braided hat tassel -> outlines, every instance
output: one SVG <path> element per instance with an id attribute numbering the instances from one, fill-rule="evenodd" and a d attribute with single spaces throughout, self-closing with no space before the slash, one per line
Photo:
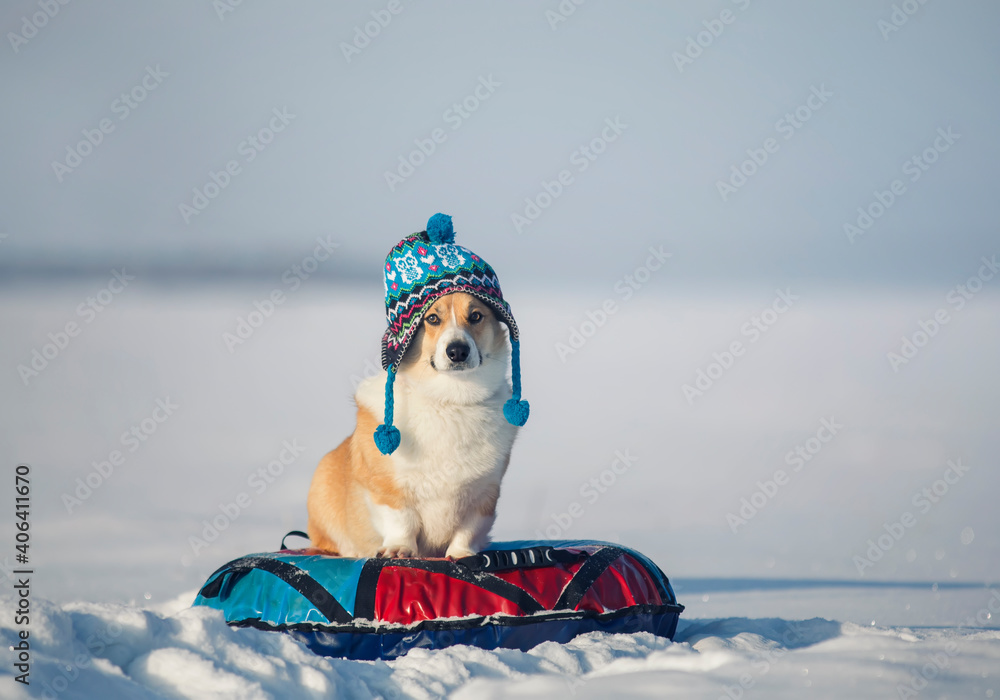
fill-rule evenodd
<path id="1" fill-rule="evenodd" d="M 521 398 L 520 357 L 519 340 L 512 340 L 511 364 L 512 368 L 512 386 L 513 396 L 503 405 L 503 413 L 509 423 L 516 426 L 524 426 L 529 416 L 530 408 L 529 403 Z"/>
<path id="2" fill-rule="evenodd" d="M 391 454 L 399 447 L 401 439 L 400 431 L 393 424 L 394 399 L 393 388 L 396 372 L 396 367 L 390 366 L 387 373 L 385 393 L 384 424 L 378 426 L 374 434 L 374 442 L 381 453 L 385 455 Z"/>

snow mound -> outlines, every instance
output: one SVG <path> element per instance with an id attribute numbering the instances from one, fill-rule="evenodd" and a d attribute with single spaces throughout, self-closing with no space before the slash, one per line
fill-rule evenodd
<path id="1" fill-rule="evenodd" d="M 3 697 L 86 698 L 234 698 L 257 700 L 276 698 L 378 698 L 629 697 L 737 697 L 754 687 L 759 697 L 843 697 L 908 697 L 932 686 L 934 697 L 992 697 L 994 669 L 1000 668 L 1000 630 L 883 628 L 815 619 L 800 621 L 737 618 L 681 621 L 675 643 L 649 634 L 586 634 L 566 644 L 545 643 L 527 652 L 458 646 L 439 651 L 416 650 L 392 662 L 360 662 L 320 657 L 283 634 L 227 627 L 220 612 L 206 608 L 180 608 L 175 600 L 154 610 L 116 604 L 79 602 L 60 606 L 37 600 L 31 620 L 31 688 L 15 682 L 9 665 L 0 668 Z M 8 646 L 15 644 L 17 632 L 6 619 L 0 625 L 0 634 Z"/>

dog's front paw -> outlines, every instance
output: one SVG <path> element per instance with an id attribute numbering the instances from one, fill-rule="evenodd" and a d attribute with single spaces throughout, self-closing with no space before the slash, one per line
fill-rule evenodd
<path id="1" fill-rule="evenodd" d="M 465 547 L 450 546 L 446 552 L 445 557 L 450 560 L 456 560 L 475 555 L 475 552 Z"/>
<path id="2" fill-rule="evenodd" d="M 384 544 L 382 548 L 378 551 L 377 556 L 381 558 L 417 558 L 416 547 L 406 544 Z"/>

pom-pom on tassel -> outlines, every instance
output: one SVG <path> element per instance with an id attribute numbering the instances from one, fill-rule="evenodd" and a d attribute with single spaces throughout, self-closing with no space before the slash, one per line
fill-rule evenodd
<path id="1" fill-rule="evenodd" d="M 530 409 L 529 403 L 521 398 L 520 364 L 519 341 L 512 340 L 511 364 L 512 370 L 512 387 L 513 397 L 504 403 L 503 410 L 504 416 L 510 424 L 517 426 L 523 426 L 529 417 Z"/>
<path id="2" fill-rule="evenodd" d="M 503 410 L 504 415 L 508 422 L 517 426 L 523 426 L 526 422 L 529 416 L 530 409 L 528 401 L 522 400 L 515 400 L 513 398 L 504 403 Z"/>
<path id="3" fill-rule="evenodd" d="M 373 435 L 376 446 L 382 454 L 387 455 L 391 454 L 399 447 L 401 440 L 399 429 L 392 425 L 393 419 L 394 400 L 393 387 L 396 372 L 395 367 L 390 366 L 387 373 L 385 393 L 384 424 L 378 426 Z"/>
<path id="4" fill-rule="evenodd" d="M 451 216 L 441 213 L 437 213 L 430 218 L 428 222 L 426 231 L 429 239 L 432 243 L 442 244 L 454 242 L 454 231 Z"/>
<path id="5" fill-rule="evenodd" d="M 374 434 L 374 441 L 381 454 L 388 455 L 394 452 L 398 447 L 401 440 L 401 436 L 399 430 L 394 426 L 382 424 L 378 426 Z"/>

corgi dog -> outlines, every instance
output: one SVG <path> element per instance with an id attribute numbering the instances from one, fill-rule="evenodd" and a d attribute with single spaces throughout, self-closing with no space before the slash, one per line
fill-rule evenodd
<path id="1" fill-rule="evenodd" d="M 401 438 L 397 450 L 384 455 L 372 440 L 386 401 L 386 372 L 363 380 L 355 395 L 358 422 L 353 434 L 320 461 L 308 493 L 308 533 L 314 547 L 347 557 L 443 557 L 457 559 L 475 554 L 488 544 L 488 536 L 494 522 L 501 484 L 518 428 L 504 419 L 503 405 L 513 394 L 507 379 L 509 350 L 507 330 L 489 303 L 463 291 L 442 295 L 422 314 L 420 325 L 398 367 L 394 385 L 394 419 Z"/>

